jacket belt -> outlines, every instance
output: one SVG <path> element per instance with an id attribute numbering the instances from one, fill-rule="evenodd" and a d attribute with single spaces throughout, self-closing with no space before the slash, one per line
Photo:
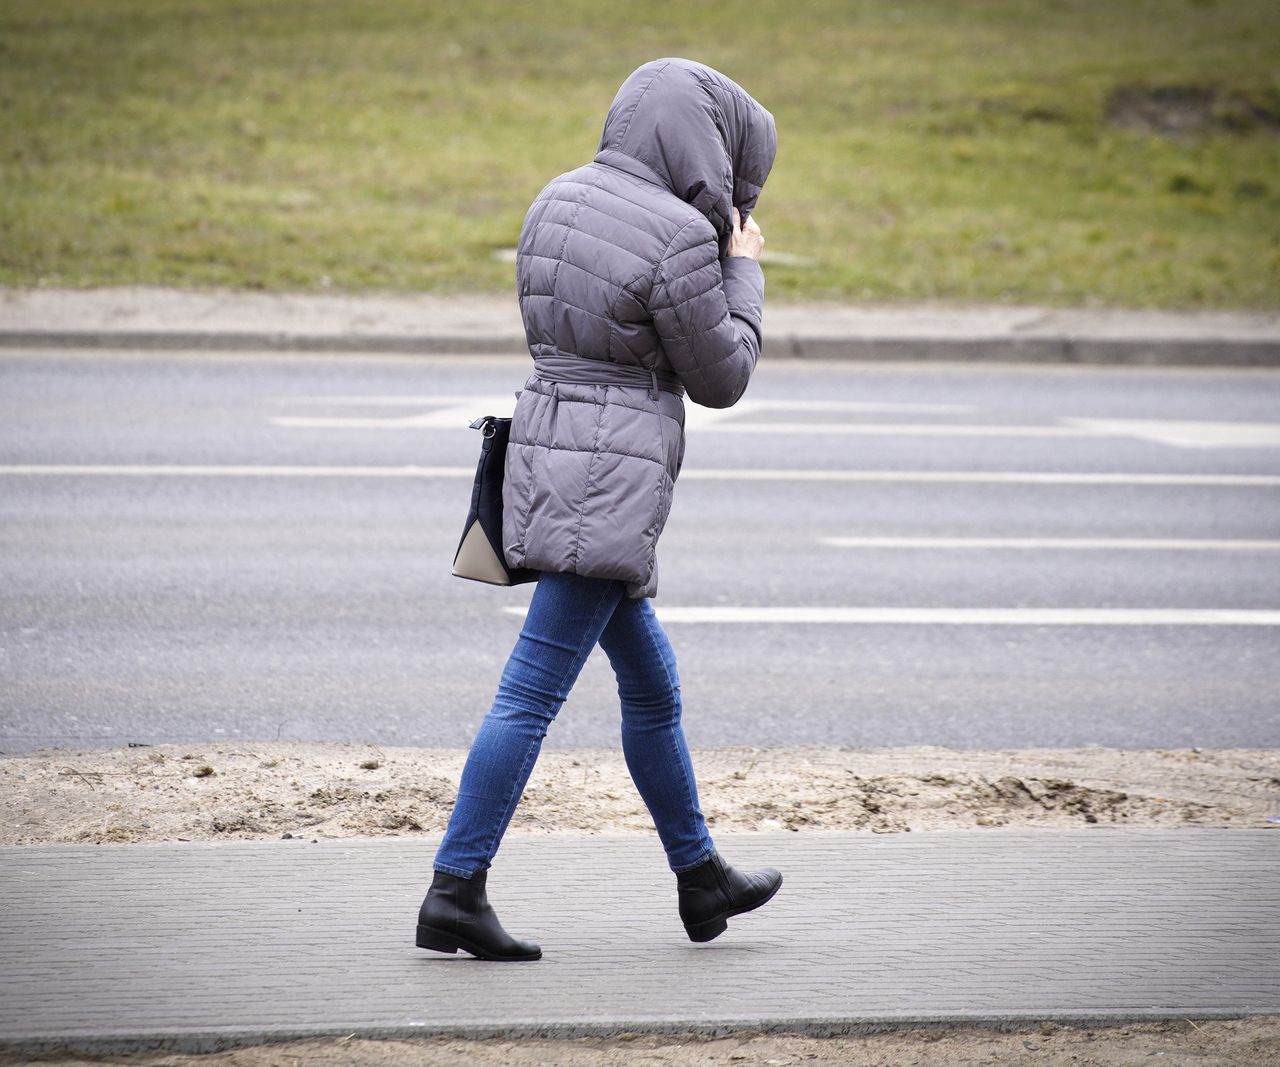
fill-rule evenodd
<path id="1" fill-rule="evenodd" d="M 683 397 L 684 389 L 677 376 L 658 370 L 582 357 L 550 354 L 539 354 L 534 357 L 534 373 L 543 380 L 593 384 L 648 387 L 651 398 L 657 399 L 659 388 Z"/>

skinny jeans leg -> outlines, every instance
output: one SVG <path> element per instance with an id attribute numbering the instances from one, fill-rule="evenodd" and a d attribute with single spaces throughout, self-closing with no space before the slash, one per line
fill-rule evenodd
<path id="1" fill-rule="evenodd" d="M 672 871 L 679 872 L 702 864 L 715 850 L 700 808 L 693 766 L 681 722 L 682 704 L 675 653 L 649 599 L 622 599 L 599 639 L 617 678 L 622 715 L 621 732 L 623 750 L 629 772 L 652 817 Z"/>
<path id="2" fill-rule="evenodd" d="M 493 705 L 480 726 L 464 766 L 455 806 L 434 861 L 435 870 L 465 878 L 489 867 L 527 783 L 548 728 L 569 694 L 585 662 L 626 590 L 623 582 L 557 572 L 540 574 L 522 631 L 504 669 Z"/>

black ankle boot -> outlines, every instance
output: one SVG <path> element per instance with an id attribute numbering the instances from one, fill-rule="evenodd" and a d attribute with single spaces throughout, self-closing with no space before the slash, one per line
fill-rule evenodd
<path id="1" fill-rule="evenodd" d="M 437 871 L 419 912 L 416 939 L 417 947 L 455 954 L 460 948 L 482 960 L 499 961 L 538 960 L 542 954 L 538 945 L 513 939 L 502 927 L 486 896 L 487 870 L 481 870 L 468 879 Z"/>
<path id="2" fill-rule="evenodd" d="M 728 918 L 756 909 L 770 900 L 782 885 L 782 875 L 772 867 L 749 873 L 739 872 L 724 862 L 718 854 L 713 853 L 710 859 L 696 867 L 677 874 L 680 916 L 690 939 L 695 942 L 710 941 L 725 931 Z"/>

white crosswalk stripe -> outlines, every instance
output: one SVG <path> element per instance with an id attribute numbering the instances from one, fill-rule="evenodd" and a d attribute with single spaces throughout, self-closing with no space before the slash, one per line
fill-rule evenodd
<path id="1" fill-rule="evenodd" d="M 948 625 L 1059 626 L 1280 626 L 1280 611 L 1224 609 L 999 608 L 802 607 L 760 606 L 671 606 L 654 608 L 662 623 L 763 624 Z M 523 616 L 528 612 L 525 607 L 504 607 L 503 612 Z"/>
<path id="2" fill-rule="evenodd" d="M 818 538 L 819 543 L 833 547 L 876 549 L 975 550 L 998 549 L 1023 550 L 1108 550 L 1177 551 L 1267 551 L 1280 549 L 1280 540 L 1220 539 L 1098 538 L 1012 538 L 952 537 L 878 537 L 832 536 Z"/>
<path id="3" fill-rule="evenodd" d="M 1258 488 L 1280 487 L 1280 475 L 1178 474 L 1122 472 L 945 471 L 917 470 L 765 469 L 687 468 L 680 474 L 680 481 L 790 481 L 848 483 L 933 483 L 1225 487 Z M 0 476 L 259 477 L 428 478 L 473 478 L 474 466 L 219 464 L 1 464 Z"/>

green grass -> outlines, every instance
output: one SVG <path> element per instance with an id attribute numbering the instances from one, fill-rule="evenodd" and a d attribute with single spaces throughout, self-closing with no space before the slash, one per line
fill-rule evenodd
<path id="1" fill-rule="evenodd" d="M 640 62 L 671 53 L 704 60 L 736 78 L 776 114 L 781 152 L 757 213 L 771 249 L 810 259 L 810 265 L 769 267 L 770 296 L 1180 307 L 1275 307 L 1280 301 L 1280 135 L 1263 120 L 1176 140 L 1107 123 L 1106 96 L 1120 84 L 1216 86 L 1280 115 L 1280 5 L 1273 0 L 884 0 L 637 4 L 283 0 L 5 0 L 0 18 L 0 284 L 82 286 L 134 283 L 292 290 L 511 291 L 512 267 L 493 252 L 514 245 L 526 205 L 551 176 L 589 160 L 615 87 Z"/>

